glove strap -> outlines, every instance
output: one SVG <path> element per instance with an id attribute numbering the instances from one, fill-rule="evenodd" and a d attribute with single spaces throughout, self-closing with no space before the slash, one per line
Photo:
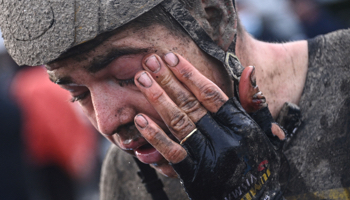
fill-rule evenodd
<path id="1" fill-rule="evenodd" d="M 196 44 L 205 52 L 220 61 L 224 66 L 227 71 L 230 75 L 233 80 L 239 82 L 241 74 L 244 69 L 240 62 L 235 54 L 235 43 L 236 37 L 229 47 L 227 51 L 225 51 L 216 44 L 200 25 L 196 19 L 189 12 L 182 3 L 176 0 L 166 0 L 161 3 L 163 8 L 167 12 L 182 26 L 191 37 Z"/>

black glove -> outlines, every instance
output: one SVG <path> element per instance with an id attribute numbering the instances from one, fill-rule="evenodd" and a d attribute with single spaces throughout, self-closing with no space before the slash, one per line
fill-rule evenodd
<path id="1" fill-rule="evenodd" d="M 267 106 L 259 110 L 258 111 L 251 114 L 250 115 L 252 118 L 261 128 L 272 144 L 275 148 L 277 150 L 281 150 L 283 146 L 285 139 L 283 140 L 281 140 L 271 132 L 272 123 L 276 124 L 284 133 L 287 138 L 287 133 L 282 126 L 275 122 Z"/>
<path id="2" fill-rule="evenodd" d="M 280 169 L 280 157 L 256 122 L 245 112 L 239 103 L 235 98 L 230 98 L 219 110 L 216 114 L 212 115 L 208 113 L 196 123 L 198 130 L 183 143 L 188 155 L 184 160 L 172 166 L 178 174 L 185 189 L 191 199 L 196 200 L 210 200 L 215 199 L 219 200 L 240 199 L 283 199 L 278 180 Z"/>

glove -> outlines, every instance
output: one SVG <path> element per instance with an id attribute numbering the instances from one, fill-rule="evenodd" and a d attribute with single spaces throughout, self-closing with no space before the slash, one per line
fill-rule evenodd
<path id="1" fill-rule="evenodd" d="M 282 140 L 272 133 L 272 127 L 273 125 L 278 127 L 282 132 L 283 130 L 284 135 L 287 135 L 286 132 L 283 127 L 282 127 L 277 123 L 274 120 L 267 106 L 263 108 L 262 108 L 256 112 L 255 112 L 251 114 L 250 115 L 255 122 L 259 125 L 274 147 L 277 150 L 281 150 L 283 146 L 284 142 L 286 138 L 285 138 Z"/>
<path id="2" fill-rule="evenodd" d="M 135 124 L 144 138 L 173 166 L 190 198 L 195 200 L 212 199 L 282 199 L 278 181 L 280 168 L 280 157 L 259 126 L 245 111 L 239 102 L 234 98 L 229 99 L 220 88 L 204 76 L 184 58 L 177 54 L 169 53 L 162 59 L 155 54 L 144 59 L 143 68 L 153 71 L 148 68 L 159 69 L 151 73 L 140 70 L 135 76 L 135 84 L 140 91 L 157 112 L 168 129 L 168 133 L 143 112 L 135 116 Z M 256 102 L 259 108 L 262 101 L 259 95 L 254 100 L 255 89 L 247 94 L 248 102 Z M 167 164 L 153 166 L 161 171 L 169 169 Z M 180 144 L 174 141 L 178 140 Z M 172 174 L 166 171 L 166 174 Z"/>
<path id="3" fill-rule="evenodd" d="M 194 200 L 213 199 L 279 199 L 283 199 L 278 180 L 280 170 L 280 157 L 258 125 L 250 117 L 244 110 L 235 98 L 231 98 L 220 108 L 218 112 L 212 115 L 208 113 L 196 123 L 197 131 L 181 145 L 186 149 L 188 156 L 182 161 L 176 164 L 172 164 L 174 169 L 178 174 L 184 187 L 190 198 Z"/>

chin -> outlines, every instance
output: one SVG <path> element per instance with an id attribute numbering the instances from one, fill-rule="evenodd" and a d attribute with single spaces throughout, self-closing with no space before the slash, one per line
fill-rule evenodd
<path id="1" fill-rule="evenodd" d="M 152 167 L 158 171 L 158 172 L 167 177 L 174 178 L 178 178 L 178 175 L 177 174 L 172 167 L 172 166 L 167 163 L 163 163 L 165 164 L 157 165 L 151 165 Z"/>

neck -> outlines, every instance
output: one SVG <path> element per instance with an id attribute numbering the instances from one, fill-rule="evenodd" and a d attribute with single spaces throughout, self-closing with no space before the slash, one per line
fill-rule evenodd
<path id="1" fill-rule="evenodd" d="M 260 89 L 264 94 L 266 96 L 270 111 L 275 118 L 277 117 L 284 103 L 287 102 L 298 104 L 304 87 L 308 64 L 308 50 L 306 41 L 302 41 L 276 44 L 263 42 L 257 40 L 244 31 L 237 39 L 236 53 L 243 66 L 256 66 L 256 71 L 257 83 Z"/>

